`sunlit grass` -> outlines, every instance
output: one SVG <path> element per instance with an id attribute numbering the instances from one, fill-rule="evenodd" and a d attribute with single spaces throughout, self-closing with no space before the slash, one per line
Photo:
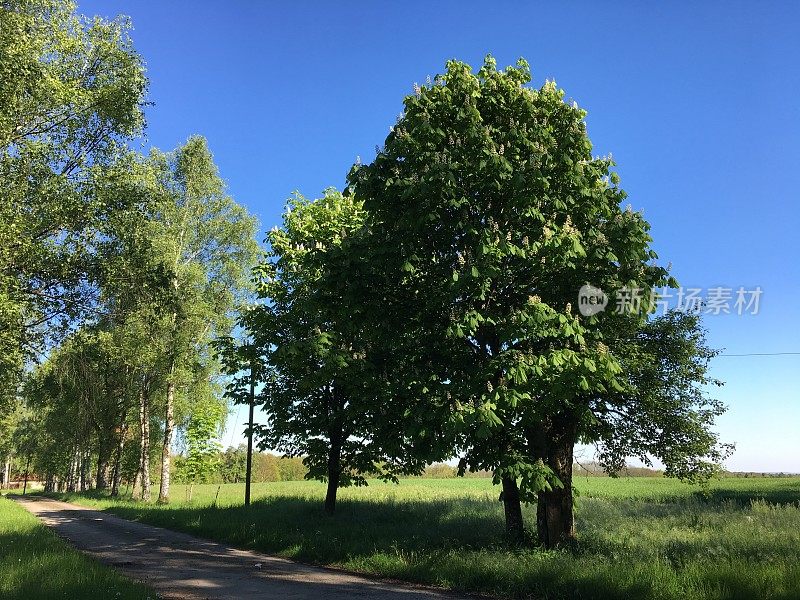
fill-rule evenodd
<path id="1" fill-rule="evenodd" d="M 21 600 L 74 599 L 106 598 L 125 600 L 138 600 L 157 597 L 144 586 L 124 578 L 112 570 L 84 556 L 70 547 L 42 524 L 22 507 L 5 498 L 0 498 L 0 598 L 7 600 L 17 599 Z"/>
<path id="2" fill-rule="evenodd" d="M 800 587 L 800 479 L 727 479 L 714 482 L 705 490 L 665 478 L 577 478 L 576 483 L 580 493 L 577 510 L 579 543 L 573 548 L 548 552 L 534 547 L 509 548 L 503 540 L 503 518 L 497 490 L 488 479 L 405 480 L 399 485 L 371 482 L 369 487 L 342 490 L 336 516 L 328 518 L 321 509 L 325 486 L 314 482 L 285 482 L 254 485 L 254 504 L 247 510 L 242 505 L 243 485 L 195 486 L 192 503 L 184 503 L 185 491 L 180 485 L 173 488 L 173 504 L 165 507 L 86 496 L 74 499 L 131 518 L 307 562 L 337 566 L 361 572 L 510 597 L 557 598 L 798 598 Z M 534 525 L 533 507 L 525 507 L 527 524 Z"/>

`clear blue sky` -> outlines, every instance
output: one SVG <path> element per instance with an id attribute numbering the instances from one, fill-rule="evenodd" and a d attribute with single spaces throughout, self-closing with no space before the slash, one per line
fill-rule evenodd
<path id="1" fill-rule="evenodd" d="M 155 2 L 85 1 L 78 6 L 83 14 L 131 15 L 135 45 L 146 60 L 151 84 L 147 144 L 169 150 L 196 132 L 207 137 L 232 195 L 260 218 L 265 231 L 278 222 L 283 202 L 294 189 L 312 197 L 331 185 L 339 187 L 357 155 L 368 162 L 385 138 L 413 84 L 442 71 L 446 60 L 454 57 L 477 66 L 489 52 L 504 66 L 523 56 L 531 63 L 536 86 L 552 77 L 588 112 L 588 126 L 597 154 L 613 153 L 631 204 L 649 219 L 658 252 L 684 286 L 763 288 L 759 315 L 708 317 L 711 343 L 731 354 L 758 352 L 800 352 L 797 321 L 800 296 L 798 245 L 800 181 L 800 5 L 792 2 L 755 4 L 742 2 L 665 3 L 650 9 L 639 3 L 511 3 L 430 2 L 378 3 Z M 718 394 L 731 408 L 718 424 L 723 439 L 737 442 L 738 450 L 727 466 L 736 470 L 800 471 L 800 394 L 797 387 L 800 356 L 718 357 L 712 373 L 728 383 Z"/>

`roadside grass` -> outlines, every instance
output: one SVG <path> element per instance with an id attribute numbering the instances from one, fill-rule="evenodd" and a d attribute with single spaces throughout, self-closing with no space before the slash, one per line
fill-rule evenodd
<path id="1" fill-rule="evenodd" d="M 61 495 L 65 499 L 109 511 L 120 516 L 306 562 L 343 568 L 368 574 L 437 585 L 453 589 L 514 598 L 626 598 L 659 599 L 800 598 L 800 479 L 727 479 L 716 481 L 704 490 L 667 479 L 583 477 L 576 480 L 580 495 L 577 509 L 578 543 L 572 548 L 548 551 L 533 547 L 510 548 L 503 539 L 503 518 L 497 490 L 488 479 L 404 479 L 399 486 L 372 482 L 368 488 L 342 490 L 336 516 L 329 517 L 322 511 L 323 485 L 313 482 L 284 482 L 253 485 L 254 502 L 249 509 L 242 507 L 243 485 L 195 485 L 192 503 L 187 503 L 183 486 L 173 487 L 173 503 L 165 507 L 90 495 Z M 523 514 L 529 526 L 536 521 L 532 507 L 526 507 Z"/>
<path id="2" fill-rule="evenodd" d="M 73 549 L 23 508 L 7 498 L 0 497 L 0 598 L 7 600 L 91 599 L 102 598 L 125 600 L 140 600 L 158 597 L 145 586 L 122 577 L 110 568 L 103 566 Z"/>

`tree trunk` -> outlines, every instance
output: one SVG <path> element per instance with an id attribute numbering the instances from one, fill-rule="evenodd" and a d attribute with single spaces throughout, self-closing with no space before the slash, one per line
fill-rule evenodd
<path id="1" fill-rule="evenodd" d="M 67 466 L 67 470 L 64 477 L 65 481 L 65 487 L 67 492 L 74 491 L 74 489 L 70 489 L 72 481 L 72 476 L 74 468 L 74 452 Z"/>
<path id="2" fill-rule="evenodd" d="M 520 494 L 516 478 L 502 477 L 502 497 L 504 508 L 506 528 L 506 532 L 511 541 L 518 542 L 524 540 L 524 526 L 521 505 Z"/>
<path id="3" fill-rule="evenodd" d="M 90 488 L 90 476 L 89 472 L 90 468 L 90 454 L 84 451 L 82 452 L 80 477 L 79 488 L 81 492 L 85 492 L 88 486 Z"/>
<path id="4" fill-rule="evenodd" d="M 547 492 L 540 492 L 537 507 L 537 527 L 539 540 L 545 547 L 550 548 L 556 547 L 575 538 L 572 489 L 555 489 Z"/>
<path id="5" fill-rule="evenodd" d="M 537 513 L 537 532 L 540 543 L 550 549 L 575 539 L 575 530 L 573 502 L 572 473 L 576 425 L 570 420 L 566 418 L 554 422 L 548 449 L 547 464 L 558 478 L 562 487 L 553 486 L 552 491 L 543 491 L 538 494 Z"/>
<path id="6" fill-rule="evenodd" d="M 140 483 L 140 478 L 141 472 L 140 465 L 136 469 L 133 481 L 128 483 L 129 487 L 128 492 L 132 497 L 135 497 L 139 489 Z"/>
<path id="7" fill-rule="evenodd" d="M 96 487 L 97 490 L 106 490 L 109 486 L 109 472 L 110 450 L 105 432 L 99 431 L 100 440 L 99 443 L 97 468 Z"/>
<path id="8" fill-rule="evenodd" d="M 324 509 L 327 514 L 331 515 L 335 513 L 338 487 L 339 487 L 340 475 L 340 471 L 338 465 L 338 457 L 336 461 L 337 465 L 338 466 L 332 467 L 329 460 L 327 489 L 325 498 Z"/>
<path id="9" fill-rule="evenodd" d="M 327 489 L 324 506 L 325 512 L 330 515 L 335 513 L 337 495 L 341 474 L 341 433 L 332 435 L 331 444 L 329 451 L 327 468 L 328 474 Z"/>
<path id="10" fill-rule="evenodd" d="M 141 437 L 140 440 L 140 462 L 139 469 L 141 490 L 140 491 L 140 499 L 148 503 L 151 499 L 150 459 L 149 461 L 150 447 L 150 424 L 149 401 L 149 390 L 143 389 L 140 393 L 139 420 Z"/>
<path id="11" fill-rule="evenodd" d="M 7 457 L 4 464 L 3 473 L 3 488 L 8 489 L 10 488 L 10 476 L 11 462 L 10 457 Z"/>
<path id="12" fill-rule="evenodd" d="M 99 456 L 98 459 L 97 475 L 96 480 L 96 490 L 104 490 L 108 489 L 108 480 L 109 476 L 108 461 L 108 456 Z"/>
<path id="13" fill-rule="evenodd" d="M 123 424 L 121 428 L 119 439 L 117 446 L 114 462 L 111 495 L 113 497 L 118 497 L 122 473 L 122 461 L 125 443 L 125 439 L 127 431 L 127 427 Z M 124 423 L 125 416 L 123 416 L 123 421 Z"/>
<path id="14" fill-rule="evenodd" d="M 328 478 L 326 496 L 324 506 L 325 512 L 330 515 L 335 513 L 337 494 L 341 476 L 341 454 L 343 442 L 346 438 L 343 429 L 343 411 L 346 399 L 340 394 L 340 391 L 335 382 L 331 386 L 327 397 L 330 418 L 328 432 L 330 446 L 328 451 L 327 472 Z"/>
<path id="15" fill-rule="evenodd" d="M 158 503 L 169 503 L 170 470 L 171 458 L 171 448 L 173 440 L 174 426 L 174 398 L 175 386 L 173 381 L 169 381 L 167 388 L 166 408 L 165 419 L 165 431 L 161 462 L 161 478 Z"/>
<path id="16" fill-rule="evenodd" d="M 72 454 L 66 478 L 66 492 L 73 493 L 77 491 L 77 485 L 79 465 L 79 451 L 77 445 Z"/>
<path id="17" fill-rule="evenodd" d="M 31 456 L 28 456 L 24 476 L 24 480 L 23 495 L 26 495 L 28 481 L 30 465 L 31 461 Z"/>
<path id="18" fill-rule="evenodd" d="M 246 470 L 245 495 L 245 506 L 249 506 L 251 498 L 252 465 L 253 443 L 254 410 L 255 394 L 255 361 L 251 357 L 250 364 L 249 406 L 248 432 Z"/>

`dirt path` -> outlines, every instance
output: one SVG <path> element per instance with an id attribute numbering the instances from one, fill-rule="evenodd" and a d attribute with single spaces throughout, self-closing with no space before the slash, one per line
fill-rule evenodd
<path id="1" fill-rule="evenodd" d="M 429 589 L 379 580 L 371 580 L 337 571 L 303 565 L 288 560 L 233 548 L 225 545 L 196 538 L 189 535 L 123 519 L 106 513 L 67 503 L 36 497 L 17 497 L 16 500 L 80 550 L 134 579 L 142 581 L 167 598 L 206 599 L 311 599 L 418 600 L 456 598 L 451 595 Z"/>

